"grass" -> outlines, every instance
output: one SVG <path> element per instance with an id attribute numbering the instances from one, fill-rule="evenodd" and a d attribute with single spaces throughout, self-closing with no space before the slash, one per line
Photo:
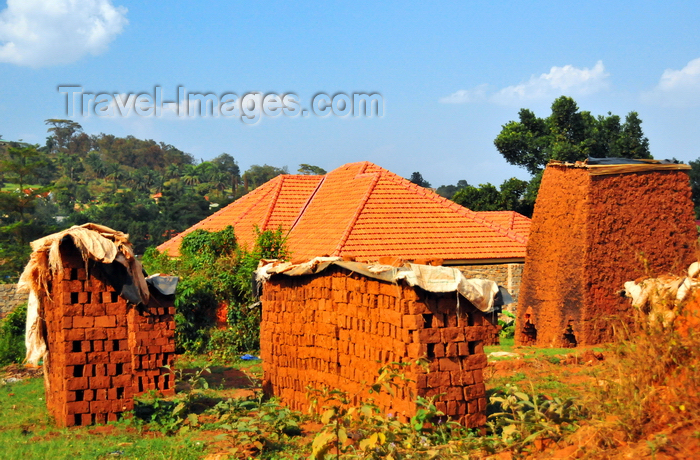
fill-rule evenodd
<path id="1" fill-rule="evenodd" d="M 45 406 L 43 378 L 34 378 L 0 386 L 0 443 L 3 447 L 0 451 L 0 459 L 99 459 L 116 457 L 134 459 L 199 459 L 205 442 L 193 440 L 191 436 L 180 436 L 174 439 L 161 436 L 142 437 L 142 432 L 132 425 L 131 420 L 124 420 L 101 428 L 91 427 L 80 427 L 61 429 L 55 428 L 51 422 Z"/>

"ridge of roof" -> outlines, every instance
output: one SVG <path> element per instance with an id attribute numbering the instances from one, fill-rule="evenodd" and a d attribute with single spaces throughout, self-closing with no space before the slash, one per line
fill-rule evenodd
<path id="1" fill-rule="evenodd" d="M 261 230 L 266 230 L 271 217 L 275 208 L 281 192 L 283 186 L 286 179 L 287 175 L 280 175 L 281 179 L 273 190 L 273 194 L 272 198 L 269 203 L 267 212 L 263 219 L 261 227 L 260 225 Z"/>
<path id="2" fill-rule="evenodd" d="M 374 175 L 372 181 L 357 207 L 353 216 L 349 222 L 333 254 L 335 256 L 340 255 L 349 237 L 352 232 L 357 221 L 378 182 L 381 177 L 381 173 L 368 173 Z M 357 176 L 363 175 L 367 165 L 363 165 L 362 172 L 356 175 Z"/>

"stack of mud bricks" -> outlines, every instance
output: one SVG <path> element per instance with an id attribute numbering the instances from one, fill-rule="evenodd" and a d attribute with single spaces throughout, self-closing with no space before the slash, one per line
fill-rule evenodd
<path id="1" fill-rule="evenodd" d="M 482 372 L 487 363 L 482 342 L 493 333 L 482 313 L 461 296 L 458 304 L 456 293 L 435 294 L 405 285 L 380 281 L 333 266 L 316 275 L 300 276 L 275 275 L 264 285 L 262 298 L 261 351 L 264 369 L 264 387 L 267 392 L 278 396 L 293 409 L 302 410 L 308 408 L 307 387 L 339 389 L 349 394 L 352 405 L 372 397 L 383 411 L 404 420 L 416 413 L 416 396 L 426 397 L 437 396 L 436 408 L 467 427 L 481 426 L 485 421 L 486 398 Z M 375 382 L 380 368 L 393 362 L 413 363 L 422 358 L 428 366 L 410 365 L 404 374 L 412 381 L 401 384 L 393 397 L 385 393 L 369 394 L 368 386 Z"/>
<path id="2" fill-rule="evenodd" d="M 54 277 L 49 288 L 50 295 L 44 304 L 49 359 L 45 364 L 47 373 L 47 407 L 59 426 L 87 425 L 117 420 L 123 412 L 133 409 L 133 396 L 151 390 L 167 394 L 174 394 L 173 375 L 167 366 L 172 365 L 174 354 L 174 308 L 171 301 L 151 288 L 151 300 L 147 306 L 135 307 L 117 294 L 106 278 L 99 264 L 90 261 L 86 265 L 72 243 L 61 243 L 63 271 Z"/>
<path id="3" fill-rule="evenodd" d="M 684 170 L 655 170 L 599 175 L 592 175 L 588 168 L 562 165 L 548 165 L 544 173 L 534 211 L 517 311 L 515 341 L 520 345 L 567 347 L 602 343 L 612 340 L 616 325 L 628 328 L 633 325 L 634 313 L 629 301 L 621 292 L 626 281 L 672 273 L 682 274 L 696 258 L 697 233 L 688 175 Z"/>

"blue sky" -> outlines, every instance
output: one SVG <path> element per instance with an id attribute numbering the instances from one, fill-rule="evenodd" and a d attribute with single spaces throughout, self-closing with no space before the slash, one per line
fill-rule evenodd
<path id="1" fill-rule="evenodd" d="M 295 116 L 262 117 L 253 125 L 232 117 L 179 117 L 167 112 L 162 117 L 74 115 L 86 132 L 136 136 L 166 142 L 207 161 L 224 151 L 234 156 L 243 170 L 254 164 L 286 165 L 292 173 L 304 162 L 330 170 L 347 162 L 369 160 L 407 178 L 415 170 L 435 186 L 464 179 L 473 184 L 489 182 L 498 185 L 510 177 L 528 178 L 526 171 L 507 164 L 492 144 L 502 125 L 516 118 L 519 108 L 526 107 L 545 117 L 553 100 L 563 94 L 573 97 L 582 109 L 596 114 L 639 112 L 654 157 L 687 160 L 700 158 L 700 34 L 696 33 L 700 10 L 698 2 L 511 2 L 419 3 L 397 2 L 172 2 L 111 0 L 11 0 L 0 4 L 0 133 L 5 138 L 43 144 L 46 135 L 45 118 L 66 118 L 65 96 L 58 91 L 59 85 L 81 86 L 85 92 L 126 95 L 152 92 L 159 85 L 166 100 L 174 99 L 180 86 L 191 92 L 234 93 L 240 97 L 251 92 L 298 95 L 301 108 L 308 108 L 315 93 L 380 93 L 384 101 L 383 117 Z"/>

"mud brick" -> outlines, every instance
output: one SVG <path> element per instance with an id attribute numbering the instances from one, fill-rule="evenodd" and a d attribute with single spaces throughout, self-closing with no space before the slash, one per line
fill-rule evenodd
<path id="1" fill-rule="evenodd" d="M 94 318 L 85 316 L 73 316 L 72 319 L 72 327 L 77 328 L 89 328 L 93 327 L 94 323 Z"/>
<path id="2" fill-rule="evenodd" d="M 455 372 L 457 371 L 451 373 L 451 377 L 452 385 L 458 386 L 473 385 L 474 383 L 473 371 L 469 370 L 461 370 L 463 371 Z"/>
<path id="3" fill-rule="evenodd" d="M 447 410 L 446 403 L 442 401 L 437 401 L 435 404 L 436 409 L 441 412 L 446 413 Z"/>
<path id="4" fill-rule="evenodd" d="M 478 409 L 480 412 L 484 412 L 486 409 L 487 405 L 486 398 L 479 398 L 478 401 Z"/>
<path id="5" fill-rule="evenodd" d="M 434 357 L 439 358 L 441 358 L 445 356 L 445 349 L 444 344 L 440 343 L 435 343 L 433 346 L 433 353 Z"/>
<path id="6" fill-rule="evenodd" d="M 95 352 L 100 352 L 105 351 L 104 348 L 104 342 L 101 340 L 96 340 L 92 342 L 92 351 Z"/>
<path id="7" fill-rule="evenodd" d="M 81 348 L 81 352 L 84 352 L 89 353 L 93 351 L 92 346 L 92 342 L 89 340 L 84 340 L 83 342 L 82 340 L 80 344 Z"/>
<path id="8" fill-rule="evenodd" d="M 108 400 L 101 400 L 99 401 L 94 401 L 90 402 L 89 406 L 90 408 L 90 412 L 95 413 L 101 413 L 105 414 L 111 411 L 112 405 L 112 401 Z"/>
<path id="9" fill-rule="evenodd" d="M 463 392 L 463 388 L 460 386 L 450 386 L 452 387 L 448 387 L 446 392 L 445 399 L 450 400 L 462 400 L 464 395 Z"/>
<path id="10" fill-rule="evenodd" d="M 72 317 L 65 316 L 61 318 L 61 328 L 64 329 L 72 329 L 73 327 Z"/>
<path id="11" fill-rule="evenodd" d="M 83 329 L 85 338 L 87 340 L 107 340 L 107 333 L 104 329 L 92 328 Z"/>
<path id="12" fill-rule="evenodd" d="M 461 371 L 460 360 L 456 358 L 439 358 L 438 363 L 439 361 L 439 367 L 440 371 L 445 371 L 449 372 L 456 371 Z"/>
<path id="13" fill-rule="evenodd" d="M 129 341 L 121 339 L 123 340 L 119 340 L 118 345 L 119 343 L 119 351 L 121 351 L 128 350 L 129 348 L 128 342 Z M 116 349 L 115 351 L 117 351 Z"/>
<path id="14" fill-rule="evenodd" d="M 82 352 L 77 352 L 75 353 L 66 353 L 64 356 L 64 361 L 66 365 L 81 365 L 87 364 L 87 354 Z"/>
<path id="15" fill-rule="evenodd" d="M 77 303 L 71 303 L 69 302 L 64 304 L 63 309 L 63 315 L 68 316 L 83 316 L 84 312 L 83 304 Z"/>
<path id="16" fill-rule="evenodd" d="M 442 328 L 446 326 L 445 317 L 445 315 L 441 313 L 435 313 L 432 316 L 431 328 Z"/>
<path id="17" fill-rule="evenodd" d="M 113 363 L 127 363 L 131 361 L 131 355 L 129 351 L 123 351 L 114 351 L 109 354 L 110 357 L 108 362 Z"/>
<path id="18" fill-rule="evenodd" d="M 420 389 L 425 388 L 427 388 L 427 374 L 420 374 L 416 376 L 415 381 L 416 388 Z"/>
<path id="19" fill-rule="evenodd" d="M 100 303 L 92 303 L 84 305 L 84 311 L 86 316 L 91 316 L 96 317 L 105 315 L 105 308 L 104 304 Z"/>
<path id="20" fill-rule="evenodd" d="M 453 400 L 448 400 L 447 403 L 447 409 L 445 413 L 446 415 L 451 416 L 457 415 L 459 414 L 461 415 L 458 411 L 457 401 Z"/>
<path id="21" fill-rule="evenodd" d="M 106 376 L 96 376 L 89 378 L 89 388 L 94 389 L 106 389 L 110 387 L 110 377 Z"/>
<path id="22" fill-rule="evenodd" d="M 99 316 L 94 318 L 94 324 L 96 328 L 111 328 L 116 327 L 116 316 Z"/>
<path id="23" fill-rule="evenodd" d="M 467 402 L 467 413 L 471 414 L 475 414 L 478 410 L 478 400 L 471 400 Z"/>
<path id="24" fill-rule="evenodd" d="M 115 387 L 126 387 L 131 385 L 132 383 L 132 375 L 128 374 L 123 374 L 121 375 L 112 377 L 112 386 Z"/>
<path id="25" fill-rule="evenodd" d="M 123 340 L 127 339 L 128 332 L 126 328 L 120 327 L 115 328 L 110 328 L 106 329 L 107 335 L 108 340 Z"/>
<path id="26" fill-rule="evenodd" d="M 466 342 L 459 342 L 458 344 L 457 342 L 458 351 L 458 355 L 461 356 L 466 356 L 470 355 L 468 343 Z"/>
<path id="27" fill-rule="evenodd" d="M 473 369 L 482 369 L 486 367 L 488 362 L 488 359 L 486 355 L 482 353 L 479 354 L 471 355 L 464 358 L 464 363 L 466 368 Z"/>
<path id="28" fill-rule="evenodd" d="M 69 378 L 65 380 L 65 389 L 69 391 L 84 390 L 89 389 L 88 382 L 88 377 L 78 377 L 76 378 Z"/>
<path id="29" fill-rule="evenodd" d="M 104 352 L 94 352 L 90 353 L 87 353 L 87 358 L 88 364 L 105 364 L 110 362 L 109 356 L 115 352 L 110 353 Z"/>
<path id="30" fill-rule="evenodd" d="M 75 401 L 73 402 L 66 403 L 66 413 L 69 415 L 78 414 L 82 414 L 90 412 L 90 402 L 86 401 Z"/>
<path id="31" fill-rule="evenodd" d="M 65 337 L 64 335 L 66 341 L 80 341 L 85 340 L 85 329 L 68 329 L 64 331 L 65 335 Z"/>
<path id="32" fill-rule="evenodd" d="M 414 342 L 423 343 L 437 343 L 441 342 L 441 337 L 440 330 L 436 328 L 428 328 L 419 330 L 414 333 Z M 415 340 L 416 336 L 419 340 Z"/>
<path id="33" fill-rule="evenodd" d="M 456 343 L 447 343 L 445 346 L 445 356 L 448 357 L 457 357 L 458 355 L 458 347 Z"/>
<path id="34" fill-rule="evenodd" d="M 464 328 L 458 327 L 446 327 L 441 330 L 442 337 L 444 342 L 448 343 L 453 342 L 461 342 L 465 341 Z"/>
<path id="35" fill-rule="evenodd" d="M 485 386 L 482 382 L 474 385 L 464 387 L 464 399 L 468 401 L 485 396 Z"/>
<path id="36" fill-rule="evenodd" d="M 427 388 L 446 387 L 450 385 L 450 372 L 436 372 L 434 373 L 430 373 L 426 375 Z"/>
<path id="37" fill-rule="evenodd" d="M 79 280 L 63 280 L 61 285 L 65 294 L 70 292 L 72 293 L 84 291 L 83 282 Z"/>
<path id="38" fill-rule="evenodd" d="M 406 329 L 414 330 L 423 328 L 425 321 L 423 315 L 417 314 L 412 315 L 403 315 L 402 322 L 402 327 Z"/>

